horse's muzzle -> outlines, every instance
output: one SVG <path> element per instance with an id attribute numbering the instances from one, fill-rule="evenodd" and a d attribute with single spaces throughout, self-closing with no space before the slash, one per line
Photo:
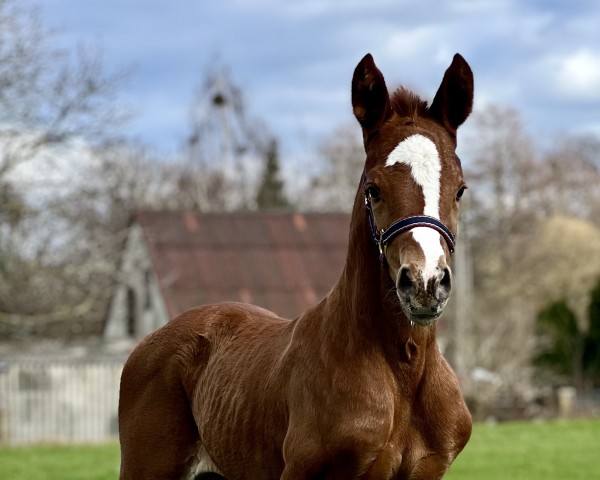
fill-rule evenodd
<path id="1" fill-rule="evenodd" d="M 398 272 L 396 283 L 396 291 L 404 313 L 411 322 L 424 326 L 430 325 L 441 315 L 450 295 L 452 279 L 451 271 L 449 266 L 437 267 L 432 274 L 427 275 L 413 264 L 402 266 Z"/>

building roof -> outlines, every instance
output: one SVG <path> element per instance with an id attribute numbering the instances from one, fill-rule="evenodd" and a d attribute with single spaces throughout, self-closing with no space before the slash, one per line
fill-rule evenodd
<path id="1" fill-rule="evenodd" d="M 142 229 L 169 314 L 171 318 L 194 306 L 224 301 L 240 301 L 260 305 L 286 318 L 294 318 L 324 297 L 338 280 L 346 259 L 350 216 L 346 214 L 314 213 L 230 213 L 208 214 L 188 212 L 139 212 L 135 219 Z"/>

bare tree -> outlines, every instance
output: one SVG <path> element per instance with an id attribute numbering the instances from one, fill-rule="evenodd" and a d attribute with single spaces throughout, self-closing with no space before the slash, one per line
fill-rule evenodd
<path id="1" fill-rule="evenodd" d="M 37 9 L 17 0 L 0 0 L 0 99 L 1 111 L 0 136 L 3 146 L 0 152 L 0 179 L 20 164 L 33 158 L 48 145 L 62 144 L 75 137 L 83 137 L 98 144 L 115 132 L 126 115 L 121 103 L 115 101 L 117 88 L 124 78 L 125 72 L 106 73 L 100 53 L 83 47 L 73 51 L 61 50 L 52 46 L 52 32 L 43 25 Z"/>
<path id="2" fill-rule="evenodd" d="M 513 109 L 492 105 L 474 116 L 471 125 L 473 133 L 468 140 L 470 162 L 466 166 L 467 179 L 478 187 L 469 192 L 472 208 L 468 217 L 477 227 L 472 229 L 474 234 L 487 237 L 486 244 L 493 243 L 492 249 L 503 267 L 518 260 L 514 254 L 518 243 L 525 242 L 531 222 L 535 220 L 536 206 L 534 200 L 538 166 L 532 139 L 525 133 L 519 112 Z"/>
<path id="3" fill-rule="evenodd" d="M 361 139 L 357 129 L 352 125 L 343 125 L 333 131 L 331 135 L 324 139 L 320 145 L 316 157 L 318 163 L 315 174 L 310 178 L 306 193 L 302 195 L 301 208 L 326 211 L 348 211 L 352 206 L 365 159 L 365 154 Z"/>
<path id="4" fill-rule="evenodd" d="M 60 215 L 57 207 L 73 186 L 67 181 L 56 190 L 54 173 L 59 171 L 67 152 L 77 151 L 79 144 L 100 146 L 118 134 L 118 129 L 128 115 L 118 97 L 118 89 L 125 76 L 125 71 L 111 73 L 105 70 L 99 51 L 81 48 L 71 50 L 54 47 L 55 33 L 45 26 L 37 8 L 20 0 L 0 0 L 0 198 L 0 219 L 4 220 L 0 233 L 0 325 L 16 331 L 25 331 L 40 318 L 51 319 L 75 316 L 90 310 L 88 300 L 77 290 L 85 287 L 83 281 L 78 284 L 61 281 L 75 271 L 93 285 L 96 272 L 87 255 L 81 255 L 78 245 L 66 241 L 73 238 L 69 216 Z M 81 166 L 87 157 L 73 158 L 73 166 Z M 46 178 L 40 176 L 41 171 L 53 173 Z M 51 199 L 50 191 L 62 192 Z M 88 212 L 82 209 L 78 214 L 84 218 Z"/>
<path id="5" fill-rule="evenodd" d="M 37 9 L 19 0 L 0 0 L 0 195 L 5 200 L 0 207 L 0 218 L 11 219 L 11 225 L 23 217 L 25 211 L 31 212 L 24 194 L 15 187 L 14 177 L 28 175 L 28 168 L 35 170 L 42 164 L 51 164 L 58 157 L 61 146 L 68 147 L 74 139 L 84 139 L 88 143 L 99 145 L 115 134 L 127 115 L 115 94 L 126 73 L 106 73 L 99 53 L 80 48 L 73 51 L 61 50 L 52 46 L 53 33 L 44 25 Z M 12 230 L 4 229 L 0 234 L 0 249 Z M 35 160 L 35 167 L 26 167 Z M 54 154 L 47 154 L 52 148 Z"/>
<path id="6" fill-rule="evenodd" d="M 472 187 L 468 193 L 470 202 L 464 216 L 468 226 L 460 235 L 471 247 L 473 272 L 472 297 L 465 302 L 472 306 L 467 330 L 460 330 L 469 339 L 468 356 L 461 358 L 473 374 L 464 391 L 471 396 L 479 414 L 485 416 L 500 394 L 505 397 L 526 397 L 533 395 L 530 378 L 532 349 L 535 343 L 534 324 L 538 310 L 549 301 L 566 297 L 577 313 L 584 304 L 592 282 L 600 272 L 600 264 L 596 263 L 597 238 L 596 229 L 586 220 L 593 220 L 598 200 L 598 169 L 591 154 L 595 140 L 589 137 L 564 137 L 549 151 L 542 154 L 523 128 L 518 111 L 491 105 L 474 118 L 466 163 L 466 177 Z"/>
<path id="7" fill-rule="evenodd" d="M 0 329 L 13 336 L 39 333 L 65 337 L 98 331 L 119 277 L 119 257 L 128 234 L 133 212 L 149 209 L 180 209 L 182 199 L 178 187 L 182 163 L 161 162 L 143 146 L 117 142 L 97 149 L 82 145 L 64 154 L 79 159 L 79 168 L 68 168 L 56 182 L 43 190 L 33 183 L 43 206 L 43 212 L 32 210 L 8 236 L 10 242 L 4 275 L 0 276 Z M 25 249 L 28 255 L 14 254 Z"/>
<path id="8" fill-rule="evenodd" d="M 539 171 L 540 180 L 538 191 L 539 197 L 538 206 L 545 216 L 558 214 L 580 218 L 588 220 L 600 227 L 600 191 L 597 187 L 600 180 L 600 162 L 597 155 L 600 150 L 600 138 L 592 135 L 567 135 L 560 137 L 553 148 L 545 154 L 543 158 L 544 168 Z"/>

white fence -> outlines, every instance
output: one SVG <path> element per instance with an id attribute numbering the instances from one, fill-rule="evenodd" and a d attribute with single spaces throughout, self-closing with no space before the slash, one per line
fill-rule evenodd
<path id="1" fill-rule="evenodd" d="M 117 416 L 119 383 L 124 361 L 112 359 L 92 360 L 22 360 L 16 361 L 4 360 L 0 362 L 0 444 L 11 445 L 38 443 L 90 443 L 114 440 L 118 437 L 118 425 Z"/>

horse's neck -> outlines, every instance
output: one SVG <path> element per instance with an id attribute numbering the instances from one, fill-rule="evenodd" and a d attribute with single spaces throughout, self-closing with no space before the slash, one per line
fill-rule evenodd
<path id="1" fill-rule="evenodd" d="M 426 349 L 435 343 L 435 326 L 426 327 L 412 326 L 400 308 L 396 295 L 394 284 L 387 273 L 381 266 L 376 247 L 373 243 L 361 199 L 357 198 L 351 221 L 349 247 L 345 267 L 339 281 L 325 300 L 313 313 L 319 318 L 321 340 L 326 347 L 338 352 L 342 350 L 351 355 L 358 354 L 361 349 L 365 350 L 380 349 L 388 355 L 397 356 L 401 360 L 417 360 L 417 356 L 423 359 Z"/>

